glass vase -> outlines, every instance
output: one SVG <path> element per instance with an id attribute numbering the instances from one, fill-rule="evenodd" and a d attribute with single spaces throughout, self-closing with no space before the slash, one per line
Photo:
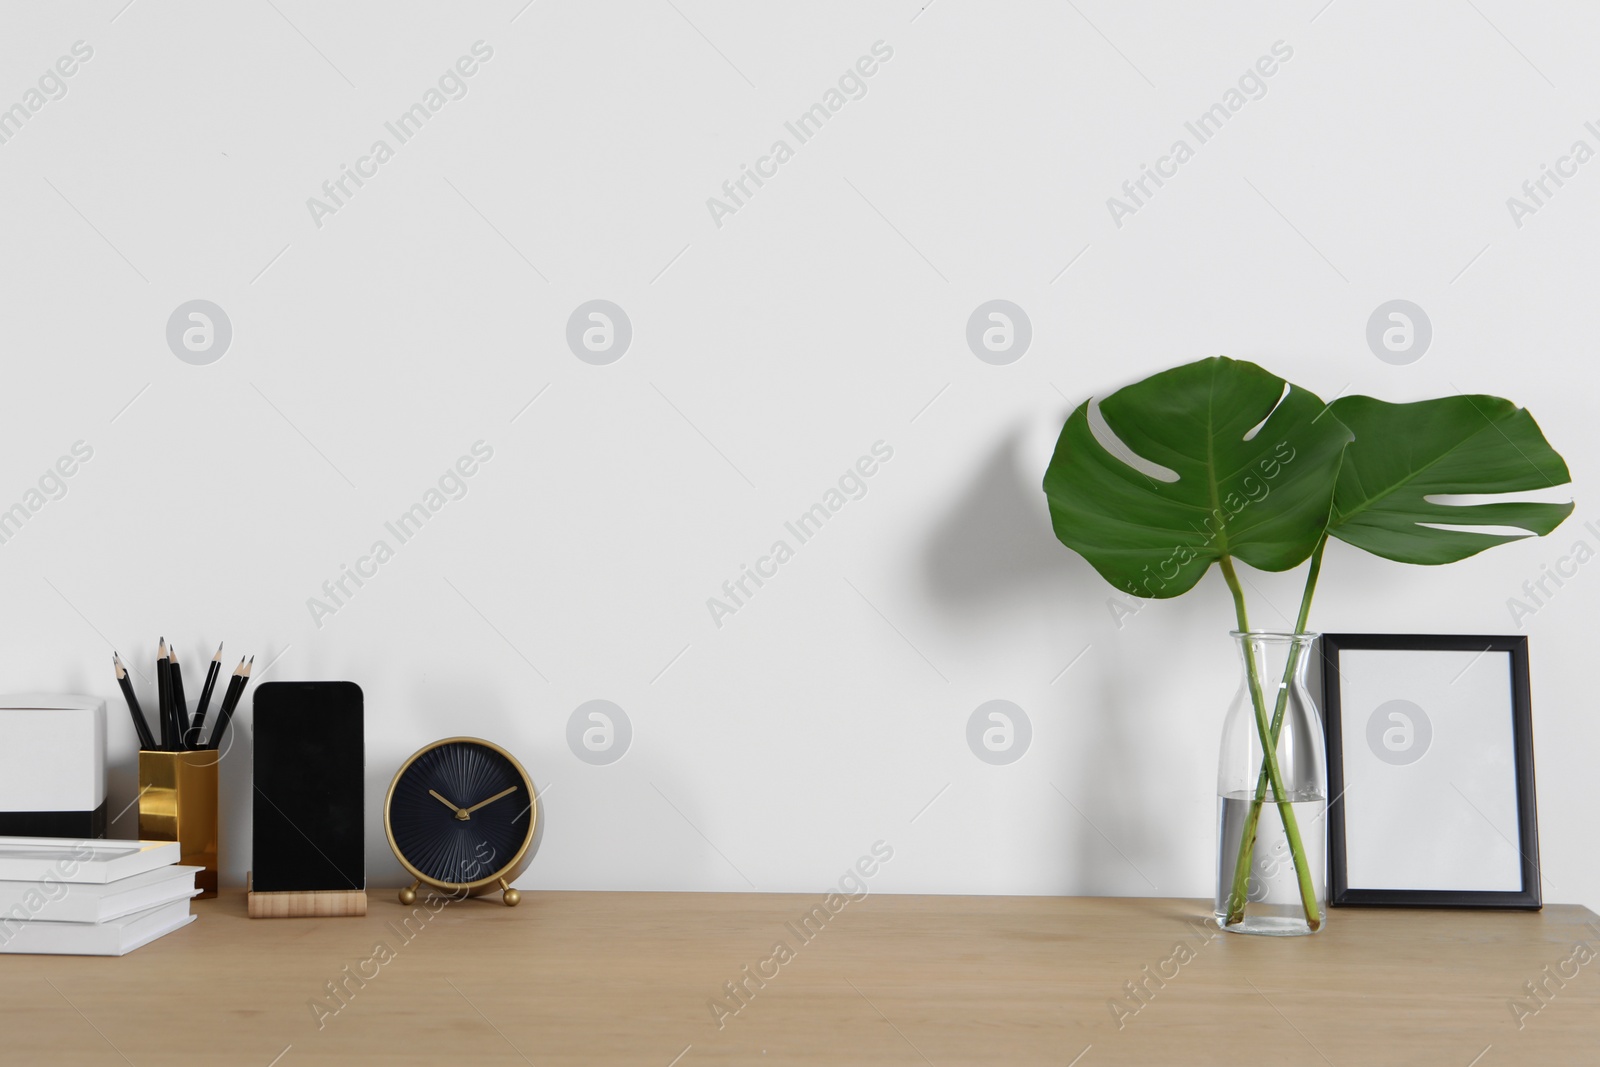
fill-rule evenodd
<path id="1" fill-rule="evenodd" d="M 1224 722 L 1218 770 L 1218 850 L 1215 917 L 1225 931 L 1285 936 L 1315 933 L 1326 923 L 1326 824 L 1327 786 L 1324 730 L 1319 710 L 1304 681 L 1316 634 L 1232 632 L 1240 658 L 1241 680 Z M 1273 760 L 1267 760 L 1263 737 L 1274 737 Z"/>

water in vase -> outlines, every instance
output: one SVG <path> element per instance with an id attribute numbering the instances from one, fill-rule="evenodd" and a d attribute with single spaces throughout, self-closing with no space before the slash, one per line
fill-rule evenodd
<path id="1" fill-rule="evenodd" d="M 1295 935 L 1313 932 L 1308 923 L 1299 880 L 1281 816 L 1269 790 L 1257 821 L 1255 846 L 1250 858 L 1244 919 L 1227 930 L 1263 934 Z M 1225 924 L 1236 873 L 1236 863 L 1254 795 L 1253 791 L 1242 791 L 1219 797 L 1219 859 L 1215 903 L 1216 918 L 1219 925 Z M 1326 838 L 1325 797 L 1304 795 L 1291 803 L 1315 891 L 1313 896 L 1320 919 L 1325 919 Z"/>

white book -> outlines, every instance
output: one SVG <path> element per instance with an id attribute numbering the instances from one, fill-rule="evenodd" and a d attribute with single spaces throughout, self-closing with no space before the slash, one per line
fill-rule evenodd
<path id="1" fill-rule="evenodd" d="M 102 923 L 0 921 L 0 954 L 40 954 L 121 956 L 193 921 L 196 916 L 190 914 L 188 899 L 181 899 Z"/>
<path id="2" fill-rule="evenodd" d="M 0 837 L 0 881 L 57 882 L 103 884 L 179 862 L 181 849 L 178 842 L 28 837 Z"/>
<path id="3" fill-rule="evenodd" d="M 0 881 L 0 935 L 15 921 L 102 923 L 173 901 L 190 899 L 200 891 L 194 887 L 194 875 L 205 868 L 197 866 L 170 865 L 105 884 Z"/>

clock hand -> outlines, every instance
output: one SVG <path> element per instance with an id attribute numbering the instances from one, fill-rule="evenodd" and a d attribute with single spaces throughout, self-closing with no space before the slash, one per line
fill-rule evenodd
<path id="1" fill-rule="evenodd" d="M 433 789 L 429 789 L 428 793 L 453 811 L 458 819 L 465 819 L 467 816 L 464 810 L 458 807 Z"/>
<path id="2" fill-rule="evenodd" d="M 468 814 L 516 791 L 516 787 L 510 787 L 484 800 L 465 809 Z"/>

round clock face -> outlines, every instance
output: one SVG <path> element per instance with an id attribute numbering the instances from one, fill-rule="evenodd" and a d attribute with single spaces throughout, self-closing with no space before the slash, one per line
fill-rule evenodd
<path id="1" fill-rule="evenodd" d="M 514 759 L 494 745 L 471 738 L 451 738 L 423 749 L 402 767 L 391 786 L 385 809 L 385 820 L 396 854 L 411 873 L 428 882 L 455 886 L 483 885 L 492 882 L 521 858 L 532 839 L 537 810 L 529 779 Z"/>

